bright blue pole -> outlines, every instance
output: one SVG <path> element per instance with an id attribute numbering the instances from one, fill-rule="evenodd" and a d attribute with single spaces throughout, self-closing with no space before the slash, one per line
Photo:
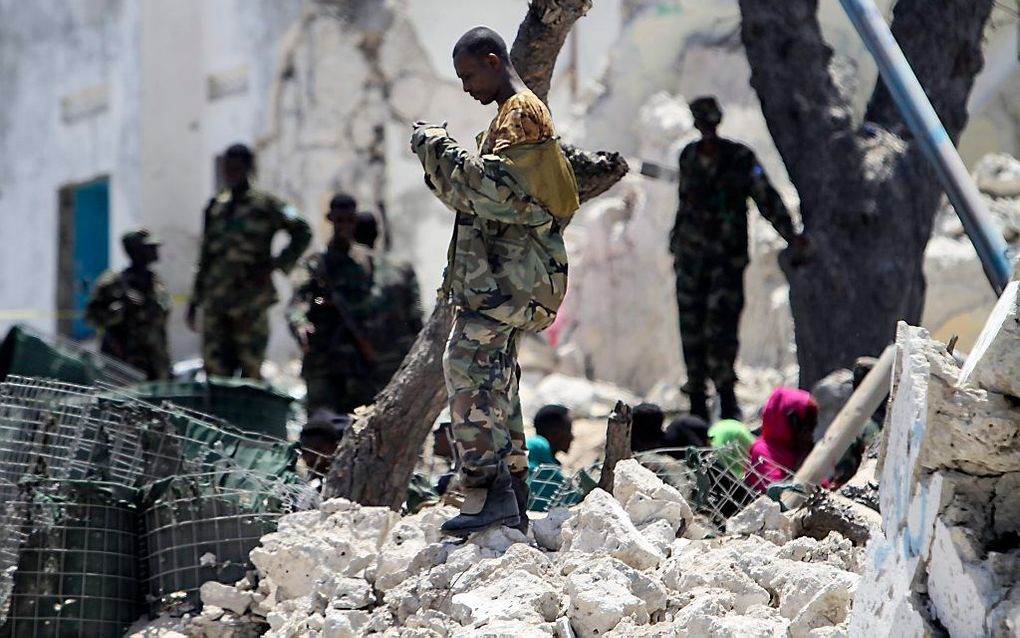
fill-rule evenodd
<path id="1" fill-rule="evenodd" d="M 840 0 L 851 21 L 875 60 L 881 75 L 907 124 L 934 167 L 947 194 L 979 256 L 984 270 L 997 296 L 1001 294 L 1012 275 L 1008 246 L 986 210 L 980 195 L 958 153 L 917 78 L 873 0 Z"/>

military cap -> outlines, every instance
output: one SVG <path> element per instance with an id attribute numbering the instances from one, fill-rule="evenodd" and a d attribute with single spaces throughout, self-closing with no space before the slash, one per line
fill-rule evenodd
<path id="1" fill-rule="evenodd" d="M 130 231 L 126 233 L 122 236 L 122 245 L 126 251 L 146 246 L 159 246 L 161 243 L 158 238 L 151 234 L 149 230 L 143 228 Z"/>
<path id="2" fill-rule="evenodd" d="M 722 111 L 715 97 L 711 96 L 698 97 L 690 103 L 689 107 L 695 120 L 714 124 L 718 124 L 722 118 Z"/>

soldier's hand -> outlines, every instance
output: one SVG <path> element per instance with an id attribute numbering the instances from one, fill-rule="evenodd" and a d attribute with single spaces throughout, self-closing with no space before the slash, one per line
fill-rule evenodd
<path id="1" fill-rule="evenodd" d="M 315 331 L 314 326 L 308 325 L 310 326 L 304 326 L 298 327 L 295 331 L 296 338 L 301 351 L 306 354 L 310 352 L 310 337 Z"/>
<path id="2" fill-rule="evenodd" d="M 189 303 L 186 318 L 186 322 L 190 330 L 198 333 L 199 329 L 197 318 L 197 306 L 193 303 Z"/>

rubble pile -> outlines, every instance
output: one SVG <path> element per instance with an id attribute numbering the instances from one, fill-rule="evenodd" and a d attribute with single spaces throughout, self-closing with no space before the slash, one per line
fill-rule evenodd
<path id="1" fill-rule="evenodd" d="M 850 625 L 852 635 L 867 635 L 895 625 L 903 635 L 1014 636 L 1020 633 L 1020 432 L 1020 323 L 1018 316 L 1018 282 L 1012 282 L 1001 297 L 965 365 L 961 368 L 941 343 L 931 340 L 926 331 L 901 324 L 898 331 L 899 360 L 893 380 L 895 389 L 879 473 L 883 536 L 871 542 Z"/>
<path id="2" fill-rule="evenodd" d="M 779 503 L 762 496 L 727 521 L 723 532 L 710 533 L 683 494 L 633 459 L 616 465 L 614 494 L 595 489 L 578 505 L 537 516 L 527 535 L 500 527 L 459 542 L 442 536 L 438 528 L 455 510 L 438 506 L 404 518 L 389 510 L 330 499 L 317 510 L 288 514 L 250 555 L 256 570 L 232 586 L 208 582 L 201 590 L 202 613 L 142 629 L 138 635 L 187 636 L 193 638 L 399 636 L 736 636 L 789 637 L 977 635 L 1014 636 L 1020 631 L 1020 386 L 1020 284 L 1010 283 L 963 367 L 923 329 L 900 324 L 892 396 L 878 465 L 868 462 L 854 481 L 878 477 L 881 515 L 835 493 L 814 493 L 801 510 L 783 512 Z"/>
<path id="3" fill-rule="evenodd" d="M 779 505 L 762 498 L 732 520 L 727 535 L 707 539 L 694 523 L 694 514 L 680 493 L 633 460 L 616 466 L 614 496 L 596 489 L 577 507 L 555 510 L 534 521 L 528 537 L 507 528 L 493 529 L 460 542 L 440 536 L 439 526 L 454 510 L 438 506 L 404 518 L 385 508 L 362 507 L 343 500 L 326 501 L 319 510 L 292 514 L 281 519 L 278 532 L 266 536 L 250 557 L 259 570 L 233 587 L 209 583 L 202 590 L 204 611 L 177 628 L 184 635 L 200 638 L 249 636 L 267 628 L 267 637 L 323 636 L 333 638 L 375 634 L 409 636 L 844 636 L 864 550 L 834 532 L 824 539 L 795 538 L 795 519 L 779 512 Z"/>

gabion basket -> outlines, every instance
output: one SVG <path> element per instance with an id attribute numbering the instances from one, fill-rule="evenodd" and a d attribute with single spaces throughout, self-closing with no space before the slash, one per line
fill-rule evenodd
<path id="1" fill-rule="evenodd" d="M 233 470 L 228 472 L 174 477 L 144 487 L 142 497 L 142 516 L 144 531 L 142 535 L 143 558 L 146 571 L 147 600 L 153 613 L 161 613 L 183 605 L 200 606 L 198 591 L 203 583 L 213 580 L 231 585 L 253 568 L 248 553 L 257 546 L 262 536 L 276 530 L 279 517 L 314 501 L 306 486 L 270 480 L 249 472 Z"/>
<path id="2" fill-rule="evenodd" d="M 140 615 L 137 533 L 137 514 L 133 501 L 133 492 L 120 486 L 93 482 L 42 481 L 29 488 L 30 497 L 18 504 L 23 510 L 24 542 L 21 547 L 6 624 L 0 630 L 0 635 L 15 638 L 60 638 L 72 636 L 120 636 Z"/>
<path id="3" fill-rule="evenodd" d="M 291 397 L 276 390 L 264 382 L 247 379 L 230 379 L 213 377 L 204 382 L 192 381 L 165 381 L 141 383 L 126 389 L 135 397 L 157 405 L 167 402 L 219 418 L 247 432 L 264 434 L 286 439 L 288 418 L 293 401 Z"/>
<path id="4" fill-rule="evenodd" d="M 9 481 L 0 478 L 0 626 L 7 621 L 7 614 L 14 583 L 14 574 L 17 567 L 20 548 L 24 540 L 24 513 L 22 489 Z"/>

